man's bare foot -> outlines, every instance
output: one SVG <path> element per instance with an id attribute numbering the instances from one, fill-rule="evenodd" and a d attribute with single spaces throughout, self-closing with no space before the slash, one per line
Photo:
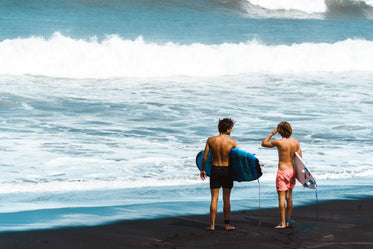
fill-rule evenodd
<path id="1" fill-rule="evenodd" d="M 283 229 L 289 227 L 285 224 L 282 224 L 282 223 L 278 225 L 274 228 L 279 229 Z"/>
<path id="2" fill-rule="evenodd" d="M 228 224 L 225 225 L 225 230 L 227 231 L 231 231 L 237 229 L 235 227 L 231 226 Z"/>
<path id="3" fill-rule="evenodd" d="M 215 231 L 215 229 L 213 225 L 208 226 L 210 227 L 206 227 L 206 231 Z"/>

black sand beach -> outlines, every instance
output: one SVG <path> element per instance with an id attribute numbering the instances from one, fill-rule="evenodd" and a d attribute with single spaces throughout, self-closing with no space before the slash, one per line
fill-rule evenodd
<path id="1" fill-rule="evenodd" d="M 8 232 L 0 234 L 0 249 L 81 249 L 148 248 L 360 248 L 373 248 L 373 198 L 364 198 L 353 200 L 336 200 L 319 203 L 319 220 L 314 230 L 307 230 L 300 226 L 294 225 L 290 228 L 278 230 L 273 228 L 279 221 L 278 209 L 265 209 L 253 211 L 232 212 L 231 223 L 238 229 L 228 232 L 224 231 L 222 214 L 218 214 L 216 231 L 212 232 L 205 231 L 205 227 L 209 224 L 209 215 L 192 216 L 147 220 L 125 221 L 107 225 L 88 227 L 75 227 L 56 229 L 21 232 Z M 316 205 L 294 207 L 293 217 L 297 222 L 306 225 L 311 225 L 315 222 L 316 214 Z M 261 223 L 258 228 L 260 214 Z"/>

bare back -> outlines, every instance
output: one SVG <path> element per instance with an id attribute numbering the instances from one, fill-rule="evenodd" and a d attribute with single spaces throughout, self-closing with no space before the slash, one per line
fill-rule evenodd
<path id="1" fill-rule="evenodd" d="M 207 141 L 205 150 L 206 154 L 206 156 L 209 151 L 211 151 L 212 160 L 212 164 L 215 166 L 229 166 L 229 162 L 230 154 L 232 148 L 237 148 L 237 144 L 236 144 L 235 140 L 229 137 L 225 134 L 219 134 L 218 136 L 210 137 Z"/>
<path id="2" fill-rule="evenodd" d="M 281 169 L 285 169 L 292 168 L 293 166 L 293 159 L 295 155 L 295 152 L 298 152 L 299 155 L 302 156 L 302 154 L 298 140 L 295 139 L 290 137 L 291 138 L 284 138 L 284 137 L 281 139 L 277 139 L 271 142 L 276 148 L 277 146 L 279 160 L 278 164 L 278 168 Z"/>

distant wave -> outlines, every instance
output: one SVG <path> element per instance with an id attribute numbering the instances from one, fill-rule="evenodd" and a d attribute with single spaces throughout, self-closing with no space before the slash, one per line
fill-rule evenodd
<path id="1" fill-rule="evenodd" d="M 246 8 L 250 14 L 266 17 L 276 17 L 299 18 L 313 18 L 336 17 L 359 17 L 373 19 L 373 0 L 245 0 L 250 5 Z"/>
<path id="2" fill-rule="evenodd" d="M 325 0 L 247 0 L 249 3 L 262 7 L 266 9 L 275 10 L 297 10 L 302 11 L 307 13 L 324 12 L 328 9 L 326 5 Z"/>
<path id="3" fill-rule="evenodd" d="M 33 37 L 24 39 L 10 39 L 0 42 L 0 75 L 40 75 L 56 77 L 87 78 L 136 77 L 198 76 L 209 76 L 232 75 L 257 72 L 270 73 L 336 72 L 351 71 L 373 71 L 371 64 L 373 56 L 373 41 L 354 39 L 350 39 L 334 43 L 305 43 L 289 45 L 265 45 L 255 40 L 239 43 L 227 43 L 215 45 L 206 45 L 197 43 L 188 45 L 182 45 L 169 42 L 162 44 L 147 42 L 140 37 L 135 40 L 126 40 L 114 35 L 102 41 L 98 41 L 93 38 L 89 40 L 78 40 L 56 33 L 50 38 Z"/>

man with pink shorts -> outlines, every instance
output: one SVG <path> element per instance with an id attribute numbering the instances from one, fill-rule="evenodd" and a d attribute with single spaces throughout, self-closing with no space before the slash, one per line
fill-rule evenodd
<path id="1" fill-rule="evenodd" d="M 281 221 L 275 228 L 287 228 L 290 224 L 285 220 L 290 218 L 291 214 L 293 205 L 292 195 L 292 191 L 296 183 L 295 178 L 295 172 L 293 166 L 293 158 L 296 152 L 302 157 L 302 152 L 300 146 L 299 141 L 291 137 L 292 131 L 291 125 L 287 122 L 282 122 L 263 140 L 262 145 L 264 147 L 276 147 L 278 151 L 279 160 L 278 165 L 278 170 L 276 178 L 276 186 L 278 194 L 279 201 L 279 205 Z M 277 139 L 270 141 L 271 137 L 278 132 L 281 135 L 282 139 Z M 287 205 L 285 207 L 285 200 Z"/>

